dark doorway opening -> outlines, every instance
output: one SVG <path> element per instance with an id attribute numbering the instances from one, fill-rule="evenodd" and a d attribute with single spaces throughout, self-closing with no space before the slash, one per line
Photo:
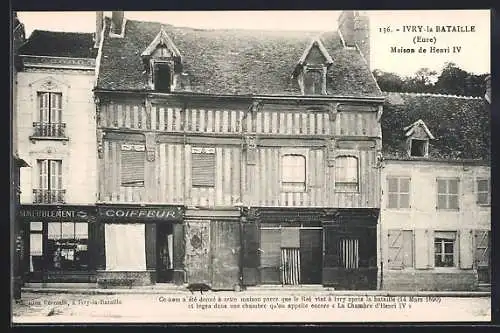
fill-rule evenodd
<path id="1" fill-rule="evenodd" d="M 156 266 L 157 282 L 162 283 L 173 282 L 173 225 L 161 223 L 157 225 L 157 264 Z"/>

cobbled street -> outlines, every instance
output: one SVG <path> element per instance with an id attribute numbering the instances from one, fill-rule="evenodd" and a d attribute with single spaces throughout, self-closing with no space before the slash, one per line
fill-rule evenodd
<path id="1" fill-rule="evenodd" d="M 443 321 L 490 321 L 491 308 L 490 297 L 439 297 L 431 299 L 406 296 L 401 299 L 373 295 L 371 300 L 363 296 L 339 296 L 329 291 L 319 292 L 286 292 L 275 290 L 254 292 L 207 292 L 202 294 L 179 291 L 162 294 L 111 294 L 107 295 L 65 294 L 24 293 L 21 301 L 13 304 L 13 323 L 74 323 L 129 322 L 180 323 L 221 322 L 347 322 L 414 321 L 438 322 Z"/>

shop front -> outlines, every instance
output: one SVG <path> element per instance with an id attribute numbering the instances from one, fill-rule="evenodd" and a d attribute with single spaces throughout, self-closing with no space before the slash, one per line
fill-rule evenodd
<path id="1" fill-rule="evenodd" d="M 148 285 L 158 283 L 170 283 L 183 284 L 185 279 L 184 264 L 184 235 L 183 214 L 184 210 L 182 206 L 146 205 L 130 205 L 117 204 L 113 205 L 98 205 L 98 224 L 104 239 L 101 250 L 104 258 L 97 272 L 97 281 L 100 286 L 119 285 Z"/>
<path id="2" fill-rule="evenodd" d="M 23 254 L 21 260 L 24 273 L 24 281 L 29 282 L 75 282 L 90 283 L 95 282 L 95 274 L 97 253 L 96 234 L 96 207 L 83 205 L 20 205 L 19 218 L 22 227 L 23 241 Z"/>
<path id="3" fill-rule="evenodd" d="M 295 208 L 252 208 L 245 210 L 242 219 L 242 274 L 243 286 L 272 284 L 291 285 L 321 285 L 330 286 L 340 289 L 375 289 L 377 280 L 376 249 L 377 244 L 376 235 L 377 216 L 370 210 Z"/>

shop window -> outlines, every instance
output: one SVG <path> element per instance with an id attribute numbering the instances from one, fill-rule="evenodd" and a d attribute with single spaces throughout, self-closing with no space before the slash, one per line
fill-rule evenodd
<path id="1" fill-rule="evenodd" d="M 357 192 L 359 188 L 358 172 L 358 158 L 351 156 L 340 156 L 335 159 L 335 190 L 343 192 Z"/>
<path id="2" fill-rule="evenodd" d="M 30 241 L 29 245 L 30 253 L 30 263 L 29 261 L 30 268 L 30 272 L 39 271 L 43 270 L 43 226 L 42 222 L 30 222 Z"/>
<path id="3" fill-rule="evenodd" d="M 282 175 L 281 180 L 282 192 L 306 192 L 306 157 L 302 155 L 292 154 L 282 155 Z"/>
<path id="4" fill-rule="evenodd" d="M 134 145 L 122 144 L 121 149 L 121 186 L 128 187 L 144 187 L 145 175 L 145 149 L 144 145 Z"/>
<path id="5" fill-rule="evenodd" d="M 396 209 L 401 208 L 409 208 L 410 206 L 409 202 L 410 192 L 410 178 L 406 177 L 387 177 L 388 195 L 388 199 L 387 208 L 392 208 Z"/>
<path id="6" fill-rule="evenodd" d="M 456 232 L 435 232 L 434 242 L 435 264 L 436 267 L 454 267 L 456 263 L 455 252 Z"/>
<path id="7" fill-rule="evenodd" d="M 57 270 L 88 270 L 88 223 L 62 222 L 49 222 L 47 236 L 47 252 L 49 256 L 47 264 L 50 269 Z"/>
<path id="8" fill-rule="evenodd" d="M 192 147 L 192 187 L 215 187 L 215 181 L 216 159 L 215 148 L 204 148 Z"/>
<path id="9" fill-rule="evenodd" d="M 452 179 L 437 179 L 438 195 L 437 205 L 437 209 L 441 209 L 458 210 L 459 208 L 459 194 L 458 196 L 459 187 L 458 189 L 459 180 L 457 177 Z"/>
<path id="10" fill-rule="evenodd" d="M 490 195 L 491 197 L 490 190 L 490 180 L 488 179 L 478 179 L 477 182 L 477 203 L 480 205 L 489 205 L 490 203 Z"/>

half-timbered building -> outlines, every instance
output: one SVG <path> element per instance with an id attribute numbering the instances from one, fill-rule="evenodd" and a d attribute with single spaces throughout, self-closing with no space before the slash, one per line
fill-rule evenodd
<path id="1" fill-rule="evenodd" d="M 206 284 L 215 289 L 233 289 L 241 286 L 269 284 L 320 284 L 344 288 L 376 289 L 378 269 L 377 222 L 379 216 L 380 188 L 381 119 L 384 99 L 358 46 L 369 47 L 365 18 L 348 11 L 341 15 L 338 31 L 322 33 L 282 31 L 202 30 L 126 19 L 121 11 L 98 22 L 97 83 L 95 87 L 98 165 L 98 235 L 102 239 L 98 275 L 101 282 L 118 280 L 144 284 L 163 282 Z"/>

